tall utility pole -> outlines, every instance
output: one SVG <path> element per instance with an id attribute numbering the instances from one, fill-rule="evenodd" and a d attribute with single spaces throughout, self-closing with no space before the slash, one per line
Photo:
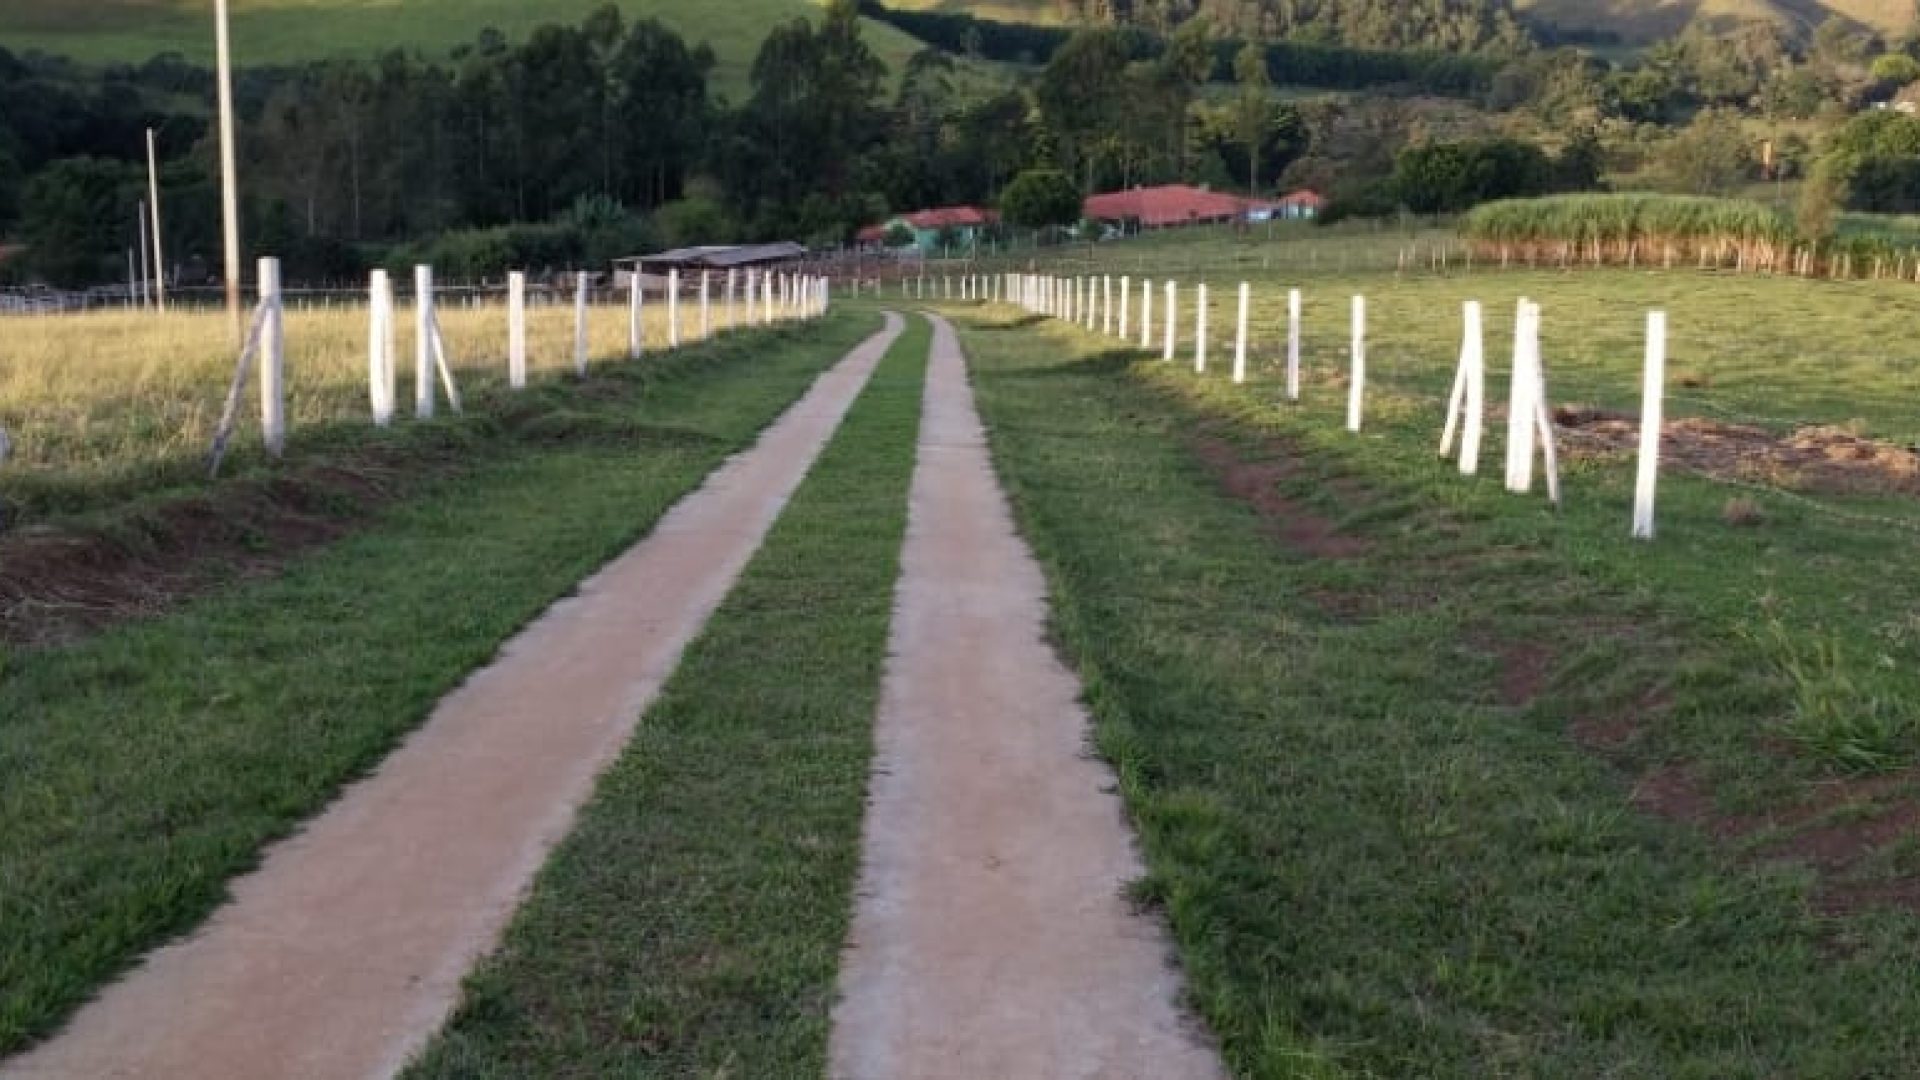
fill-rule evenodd
<path id="1" fill-rule="evenodd" d="M 238 215 L 233 102 L 229 37 L 228 0 L 215 0 L 220 140 L 222 175 L 226 303 L 235 328 L 236 340 L 245 333 L 240 305 L 240 274 L 241 258 Z"/>
<path id="2" fill-rule="evenodd" d="M 155 146 L 155 131 L 151 128 L 146 128 L 146 142 L 149 177 L 149 205 L 154 277 L 154 293 L 157 310 L 165 312 L 166 273 L 161 233 L 161 217 L 157 171 L 157 156 Z"/>

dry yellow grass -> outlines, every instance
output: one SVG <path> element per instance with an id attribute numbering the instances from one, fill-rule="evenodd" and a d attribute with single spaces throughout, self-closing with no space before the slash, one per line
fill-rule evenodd
<path id="1" fill-rule="evenodd" d="M 237 358 L 230 321 L 220 313 L 120 313 L 9 318 L 0 324 L 0 423 L 12 440 L 12 454 L 0 468 L 0 493 L 29 481 L 57 481 L 62 487 L 114 486 L 153 472 L 157 464 L 205 454 L 210 445 Z M 285 322 L 287 411 L 291 441 L 321 425 L 371 421 L 367 368 L 368 317 L 364 306 L 306 310 L 291 301 Z M 474 307 L 443 301 L 439 316 L 451 364 L 463 393 L 506 381 L 507 315 L 503 302 Z M 573 371 L 573 311 L 569 302 L 551 306 L 529 305 L 529 380 L 558 377 Z M 589 354 L 601 363 L 627 356 L 626 306 L 610 302 L 589 308 Z M 400 417 L 412 411 L 414 339 L 411 308 L 397 311 Z M 645 337 L 649 351 L 667 348 L 666 303 L 652 297 L 646 306 Z M 700 338 L 699 303 L 691 298 L 681 304 L 682 343 Z M 244 398 L 243 431 L 257 430 L 257 381 Z M 714 333 L 725 332 L 726 307 L 715 301 L 711 313 Z"/>

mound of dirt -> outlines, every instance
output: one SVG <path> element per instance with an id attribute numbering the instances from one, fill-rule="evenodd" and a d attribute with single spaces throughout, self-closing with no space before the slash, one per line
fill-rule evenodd
<path id="1" fill-rule="evenodd" d="M 1662 458 L 1673 465 L 1713 477 L 1763 483 L 1800 490 L 1852 493 L 1920 495 L 1920 456 L 1913 449 L 1865 438 L 1843 428 L 1828 426 L 1803 426 L 1784 436 L 1760 427 L 1687 416 L 1664 424 L 1662 432 Z M 1576 405 L 1556 407 L 1554 416 L 1570 456 L 1628 456 L 1637 451 L 1640 427 L 1637 416 Z"/>

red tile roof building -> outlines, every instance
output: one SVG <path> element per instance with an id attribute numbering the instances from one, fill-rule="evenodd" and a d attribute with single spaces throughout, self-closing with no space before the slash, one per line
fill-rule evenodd
<path id="1" fill-rule="evenodd" d="M 1325 207 L 1325 200 L 1311 191 L 1295 192 L 1278 201 L 1247 198 L 1197 187 L 1176 184 L 1134 189 L 1091 196 L 1084 203 L 1083 216 L 1097 220 L 1115 222 L 1136 222 L 1142 227 L 1157 228 L 1226 222 L 1263 210 L 1278 212 L 1279 217 L 1312 217 Z"/>

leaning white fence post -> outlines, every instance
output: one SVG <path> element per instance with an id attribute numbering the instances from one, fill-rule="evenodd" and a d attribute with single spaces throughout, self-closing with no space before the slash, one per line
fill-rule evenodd
<path id="1" fill-rule="evenodd" d="M 276 457 L 283 453 L 286 439 L 284 369 L 284 313 L 282 298 L 280 261 L 276 258 L 266 257 L 258 260 L 259 302 L 266 313 L 262 341 L 261 413 L 264 444 L 268 453 Z"/>
<path id="2" fill-rule="evenodd" d="M 415 413 L 418 418 L 430 418 L 434 415 L 435 397 L 433 382 L 434 370 L 432 350 L 433 302 L 433 273 L 430 266 L 422 264 L 415 267 L 416 317 L 416 362 Z"/>
<path id="3" fill-rule="evenodd" d="M 1539 346 L 1540 308 L 1536 303 L 1532 308 L 1532 369 L 1536 380 L 1533 392 L 1535 429 L 1542 448 L 1549 500 L 1556 508 L 1561 505 L 1555 432 L 1549 408 L 1544 376 L 1544 360 Z"/>
<path id="4" fill-rule="evenodd" d="M 576 374 L 583 377 L 587 374 L 589 348 L 588 343 L 588 275 L 584 270 L 576 273 L 576 282 L 574 312 L 574 358 Z"/>
<path id="5" fill-rule="evenodd" d="M 678 348 L 680 340 L 679 299 L 679 269 L 671 269 L 668 276 L 668 342 L 670 348 Z"/>
<path id="6" fill-rule="evenodd" d="M 1171 361 L 1175 358 L 1177 323 L 1177 284 L 1170 279 L 1165 285 L 1165 305 L 1163 361 Z"/>
<path id="7" fill-rule="evenodd" d="M 1485 375 L 1484 326 L 1483 314 L 1480 302 L 1470 303 L 1468 335 L 1471 342 L 1464 422 L 1459 468 L 1462 475 L 1476 475 L 1483 432 Z"/>
<path id="8" fill-rule="evenodd" d="M 1297 402 L 1300 396 L 1302 323 L 1302 295 L 1299 289 L 1290 289 L 1288 300 L 1288 317 L 1289 321 L 1287 345 L 1286 392 L 1287 400 Z"/>
<path id="9" fill-rule="evenodd" d="M 1366 301 L 1364 296 L 1357 295 L 1352 298 L 1351 319 L 1351 367 L 1347 419 L 1347 427 L 1350 432 L 1358 433 L 1361 429 L 1366 373 Z"/>
<path id="10" fill-rule="evenodd" d="M 1206 365 L 1209 312 L 1208 307 L 1208 286 L 1203 283 L 1197 286 L 1195 336 L 1195 373 L 1204 373 Z"/>
<path id="11" fill-rule="evenodd" d="M 518 390 L 525 387 L 527 375 L 526 316 L 526 274 L 521 271 L 511 271 L 508 280 L 509 352 L 509 378 L 511 388 Z"/>
<path id="12" fill-rule="evenodd" d="M 1663 395 L 1667 337 L 1667 320 L 1665 312 L 1656 311 L 1648 313 L 1647 324 L 1639 453 L 1632 532 L 1635 539 L 1652 539 L 1655 534 L 1654 514 L 1660 445 L 1663 423 Z"/>
<path id="13" fill-rule="evenodd" d="M 1236 384 L 1245 383 L 1248 340 L 1248 329 L 1250 294 L 1250 284 L 1242 282 L 1238 290 L 1238 306 L 1232 381 Z"/>
<path id="14" fill-rule="evenodd" d="M 1449 400 L 1447 418 L 1439 450 L 1441 458 L 1450 457 L 1455 431 L 1461 431 L 1460 473 L 1473 476 L 1477 469 L 1483 408 L 1484 376 L 1483 322 L 1481 304 L 1476 301 L 1466 301 L 1463 307 L 1463 344 L 1455 381 Z"/>

